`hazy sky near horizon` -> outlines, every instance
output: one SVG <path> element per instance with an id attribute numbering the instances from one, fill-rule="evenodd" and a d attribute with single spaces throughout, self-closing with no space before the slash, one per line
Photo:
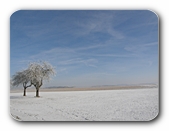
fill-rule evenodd
<path id="1" fill-rule="evenodd" d="M 158 17 L 153 12 L 146 10 L 78 10 L 25 10 L 21 10 L 12 14 L 10 18 L 10 76 L 14 75 L 16 72 L 26 68 L 31 61 L 47 61 L 53 65 L 56 69 L 57 73 L 50 82 L 46 82 L 44 86 L 85 86 L 104 85 L 127 84 L 154 83 L 158 83 Z"/>

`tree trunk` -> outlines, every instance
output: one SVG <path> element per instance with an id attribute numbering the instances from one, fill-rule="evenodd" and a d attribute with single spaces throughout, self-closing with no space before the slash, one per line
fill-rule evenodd
<path id="1" fill-rule="evenodd" d="M 24 89 L 24 93 L 23 96 L 26 96 L 26 88 L 30 87 L 32 84 L 32 82 L 30 85 L 26 86 L 27 84 L 27 82 L 24 82 L 23 85 Z"/>
<path id="2" fill-rule="evenodd" d="M 39 87 L 37 87 L 36 90 L 36 97 L 40 97 L 39 94 Z"/>
<path id="3" fill-rule="evenodd" d="M 26 88 L 24 88 L 24 92 L 23 96 L 26 96 Z"/>
<path id="4" fill-rule="evenodd" d="M 37 82 L 35 88 L 36 86 L 36 97 L 40 97 L 39 94 L 39 90 L 42 85 L 42 80 L 41 78 L 41 83 L 38 82 L 38 84 Z"/>

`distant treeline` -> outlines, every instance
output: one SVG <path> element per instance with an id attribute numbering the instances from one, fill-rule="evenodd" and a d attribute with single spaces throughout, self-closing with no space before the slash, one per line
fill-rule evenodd
<path id="1" fill-rule="evenodd" d="M 60 88 L 75 88 L 72 86 L 52 86 L 48 87 L 44 87 L 49 89 Z"/>

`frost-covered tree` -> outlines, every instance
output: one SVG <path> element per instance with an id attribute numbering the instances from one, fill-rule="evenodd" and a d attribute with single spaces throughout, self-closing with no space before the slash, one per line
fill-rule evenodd
<path id="1" fill-rule="evenodd" d="M 29 72 L 28 75 L 31 80 L 31 84 L 33 84 L 35 86 L 36 90 L 36 97 L 39 97 L 39 90 L 42 85 L 43 85 L 43 81 L 46 80 L 48 80 L 49 81 L 51 76 L 56 74 L 55 70 L 52 65 L 46 62 L 39 62 L 41 63 L 34 62 L 36 63 L 31 63 L 28 68 Z"/>
<path id="2" fill-rule="evenodd" d="M 31 80 L 28 75 L 29 70 L 27 69 L 22 71 L 16 72 L 17 73 L 13 76 L 12 81 L 12 86 L 20 86 L 18 85 L 23 84 L 24 89 L 24 93 L 23 96 L 26 96 L 26 89 L 32 85 Z"/>
<path id="3" fill-rule="evenodd" d="M 23 94 L 25 97 L 26 93 L 26 88 L 30 87 L 30 86 L 34 85 L 34 86 L 36 89 L 36 97 L 39 97 L 39 90 L 42 85 L 44 80 L 48 80 L 49 81 L 51 76 L 56 74 L 55 71 L 55 70 L 52 65 L 46 62 L 33 62 L 35 63 L 30 63 L 27 69 L 24 70 L 16 73 L 13 77 L 12 80 L 13 86 L 17 86 L 21 84 L 23 84 L 24 90 L 24 94 Z"/>

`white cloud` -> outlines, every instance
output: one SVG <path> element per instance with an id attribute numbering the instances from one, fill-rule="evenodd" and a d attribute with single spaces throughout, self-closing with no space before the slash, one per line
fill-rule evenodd
<path id="1" fill-rule="evenodd" d="M 133 44 L 129 46 L 124 47 L 124 48 L 126 51 L 135 52 L 135 53 L 147 51 L 150 47 L 151 49 L 151 46 L 157 46 L 158 44 L 158 42 L 153 42 L 151 43 L 140 44 L 138 45 Z"/>
<path id="2" fill-rule="evenodd" d="M 124 34 L 121 32 L 114 29 L 114 27 L 117 23 L 115 22 L 114 15 L 113 13 L 105 13 L 101 12 L 103 13 L 98 13 L 94 15 L 92 15 L 89 19 L 84 22 L 78 22 L 76 23 L 77 25 L 81 30 L 76 32 L 75 34 L 79 36 L 91 35 L 90 34 L 90 33 L 95 32 L 99 32 L 106 33 L 110 35 L 116 39 L 120 39 L 124 38 Z"/>

